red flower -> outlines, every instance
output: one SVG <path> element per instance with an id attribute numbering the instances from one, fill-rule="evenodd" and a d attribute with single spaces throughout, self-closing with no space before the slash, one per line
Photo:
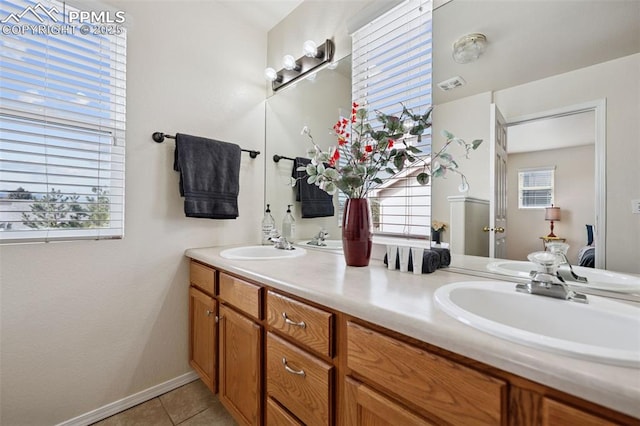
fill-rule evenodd
<path id="1" fill-rule="evenodd" d="M 338 144 L 341 145 L 341 146 L 346 144 L 347 142 L 345 138 L 343 137 L 338 137 Z"/>
<path id="2" fill-rule="evenodd" d="M 394 144 L 394 140 L 390 139 L 388 141 L 388 148 L 392 148 Z"/>
<path id="3" fill-rule="evenodd" d="M 366 145 L 365 147 L 365 151 L 369 153 L 371 153 L 373 151 L 373 147 L 370 145 Z"/>

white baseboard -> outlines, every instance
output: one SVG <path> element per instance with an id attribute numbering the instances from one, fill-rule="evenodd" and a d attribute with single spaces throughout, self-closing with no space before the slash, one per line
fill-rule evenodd
<path id="1" fill-rule="evenodd" d="M 198 379 L 197 372 L 189 372 L 177 377 L 109 404 L 71 419 L 58 424 L 57 426 L 86 426 L 104 419 L 139 404 L 147 401 L 179 387 Z"/>

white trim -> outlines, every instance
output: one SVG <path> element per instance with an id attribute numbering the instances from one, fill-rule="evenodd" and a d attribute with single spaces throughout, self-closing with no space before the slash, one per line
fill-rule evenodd
<path id="1" fill-rule="evenodd" d="M 456 196 L 448 196 L 447 198 L 450 204 L 451 203 L 464 202 L 468 202 L 488 205 L 491 204 L 489 200 L 472 197 L 467 196 L 463 195 L 458 195 Z"/>
<path id="2" fill-rule="evenodd" d="M 606 98 L 602 98 L 578 104 L 563 107 L 547 111 L 540 112 L 507 119 L 507 126 L 511 126 L 545 118 L 576 114 L 582 112 L 595 111 L 595 182 L 595 203 L 594 244 L 601 249 L 595 250 L 595 267 L 599 269 L 606 269 L 606 175 Z"/>
<path id="3" fill-rule="evenodd" d="M 61 423 L 55 426 L 86 426 L 111 416 L 139 404 L 147 401 L 198 379 L 199 377 L 195 371 L 192 371 L 134 394 L 91 411 Z"/>

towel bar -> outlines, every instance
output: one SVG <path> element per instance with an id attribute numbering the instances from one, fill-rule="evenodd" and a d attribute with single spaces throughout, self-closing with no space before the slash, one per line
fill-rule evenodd
<path id="1" fill-rule="evenodd" d="M 165 134 L 161 132 L 155 132 L 152 134 L 152 138 L 155 142 L 159 143 L 163 142 L 165 138 L 174 139 L 176 138 L 175 135 L 171 135 Z M 246 152 L 248 152 L 251 158 L 255 159 L 260 153 L 259 151 L 249 150 L 245 149 L 241 149 L 241 151 Z"/>
<path id="2" fill-rule="evenodd" d="M 291 160 L 291 161 L 295 161 L 295 159 L 293 158 L 288 157 L 284 156 L 281 156 L 277 154 L 276 153 L 273 157 L 273 161 L 277 163 L 278 162 L 282 159 Z"/>

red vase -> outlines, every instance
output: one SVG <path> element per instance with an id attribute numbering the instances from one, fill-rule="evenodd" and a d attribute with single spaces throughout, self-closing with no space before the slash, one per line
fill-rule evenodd
<path id="1" fill-rule="evenodd" d="M 371 254 L 372 244 L 372 219 L 368 199 L 364 198 L 351 198 L 346 201 L 343 217 L 342 226 L 342 237 L 344 257 L 348 266 L 368 266 Z"/>

